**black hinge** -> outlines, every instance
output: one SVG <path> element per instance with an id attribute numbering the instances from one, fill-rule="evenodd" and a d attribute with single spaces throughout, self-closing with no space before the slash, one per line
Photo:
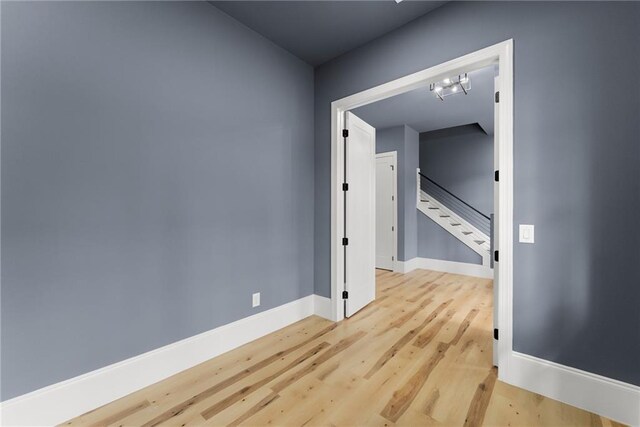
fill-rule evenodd
<path id="1" fill-rule="evenodd" d="M 391 169 L 394 170 L 394 166 L 392 165 L 390 165 Z"/>
<path id="2" fill-rule="evenodd" d="M 349 133 L 348 129 L 343 129 L 342 134 L 343 138 L 347 138 L 349 134 Z"/>
<path id="3" fill-rule="evenodd" d="M 348 291 L 343 291 L 342 294 L 342 298 L 344 299 L 348 299 Z"/>
<path id="4" fill-rule="evenodd" d="M 347 246 L 348 244 L 348 238 L 344 237 L 342 240 L 342 244 L 343 246 Z"/>
<path id="5" fill-rule="evenodd" d="M 495 250 L 497 251 L 494 251 L 494 262 L 499 262 L 499 251 Z"/>
<path id="6" fill-rule="evenodd" d="M 498 90 L 495 94 L 495 103 L 499 103 L 500 97 L 500 93 Z"/>
<path id="7" fill-rule="evenodd" d="M 494 338 L 495 340 L 499 340 L 499 330 L 496 328 L 494 328 L 494 334 L 493 332 Z"/>
<path id="8" fill-rule="evenodd" d="M 392 261 L 394 261 L 395 260 L 393 255 L 392 257 Z"/>
<path id="9" fill-rule="evenodd" d="M 494 179 L 497 183 L 499 180 L 499 172 L 497 169 L 494 173 Z"/>
<path id="10" fill-rule="evenodd" d="M 348 183 L 343 183 L 342 186 L 342 191 L 348 191 Z"/>

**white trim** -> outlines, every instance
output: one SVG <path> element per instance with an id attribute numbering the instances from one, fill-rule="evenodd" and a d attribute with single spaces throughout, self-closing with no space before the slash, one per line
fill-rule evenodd
<path id="1" fill-rule="evenodd" d="M 326 297 L 321 296 L 316 294 L 317 295 L 313 295 L 314 301 L 313 303 L 314 307 L 314 314 L 325 319 L 332 320 L 331 299 Z"/>
<path id="2" fill-rule="evenodd" d="M 394 229 L 393 246 L 393 263 L 392 261 L 393 271 L 396 271 L 396 264 L 398 261 L 398 206 L 397 208 L 398 195 L 397 163 L 397 151 L 390 151 L 388 152 L 376 153 L 376 159 L 387 157 L 391 157 L 393 165 L 393 208 L 393 225 Z M 377 198 L 377 191 L 376 196 Z"/>
<path id="3" fill-rule="evenodd" d="M 120 398 L 242 345 L 266 335 L 312 315 L 317 307 L 321 309 L 323 318 L 329 310 L 322 298 L 316 295 L 311 295 L 174 343 L 88 373 L 3 402 L 0 406 L 2 416 L 1 425 L 27 425 L 31 426 L 56 425 Z"/>
<path id="4" fill-rule="evenodd" d="M 434 259 L 417 257 L 402 263 L 402 269 L 397 272 L 406 273 L 416 269 L 422 269 L 464 275 L 489 279 L 493 278 L 493 271 L 491 268 L 478 264 L 466 263 Z"/>
<path id="5" fill-rule="evenodd" d="M 499 226 L 499 241 L 496 246 L 500 248 L 500 262 L 495 264 L 499 272 L 501 292 L 499 301 L 494 301 L 498 306 L 501 327 L 499 349 L 500 368 L 499 375 L 501 379 L 508 371 L 508 357 L 512 350 L 512 317 L 513 209 L 513 40 L 508 40 L 489 47 L 346 97 L 331 103 L 331 276 L 332 318 L 336 321 L 343 319 L 341 292 L 344 285 L 342 281 L 344 269 L 340 234 L 343 229 L 343 204 L 341 186 L 343 179 L 343 172 L 340 167 L 343 163 L 343 140 L 341 134 L 344 112 L 365 105 L 420 88 L 426 88 L 430 83 L 445 77 L 480 68 L 497 63 L 500 77 L 499 83 L 500 99 L 498 109 L 500 117 L 499 128 L 495 130 L 500 146 L 499 154 L 500 176 L 499 209 L 495 215 L 500 217 Z"/>
<path id="6" fill-rule="evenodd" d="M 449 233 L 480 256 L 482 260 L 482 265 L 486 266 L 490 266 L 490 260 L 489 237 L 482 232 L 466 220 L 440 202 L 434 197 L 421 190 L 421 195 L 429 202 L 423 202 L 418 199 L 417 209 L 423 214 L 440 226 Z M 474 240 L 482 240 L 486 243 L 479 245 Z M 453 221 L 462 225 L 455 227 L 451 225 Z M 440 217 L 440 214 L 446 214 L 450 216 L 446 218 Z M 430 207 L 436 207 L 438 210 L 431 210 Z M 464 232 L 472 232 L 465 236 Z"/>
<path id="7" fill-rule="evenodd" d="M 640 387 L 548 361 L 513 351 L 511 355 L 510 368 L 507 382 L 514 385 L 543 395 L 548 397 L 631 426 L 640 426 Z"/>
<path id="8" fill-rule="evenodd" d="M 412 258 L 412 259 L 405 261 L 397 261 L 395 267 L 394 272 L 402 273 L 405 274 L 410 272 L 418 268 L 418 262 L 419 258 Z"/>

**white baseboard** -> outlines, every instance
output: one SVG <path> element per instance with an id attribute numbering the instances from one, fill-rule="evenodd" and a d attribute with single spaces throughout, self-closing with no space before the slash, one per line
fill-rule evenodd
<path id="1" fill-rule="evenodd" d="M 325 297 L 318 295 L 313 295 L 314 299 L 314 311 L 315 315 L 322 317 L 329 320 L 333 320 L 332 315 L 332 302 L 330 298 Z"/>
<path id="2" fill-rule="evenodd" d="M 512 352 L 508 365 L 508 377 L 503 379 L 511 384 L 565 403 L 597 414 L 631 426 L 640 426 L 640 387 L 577 369 L 516 352 Z"/>
<path id="3" fill-rule="evenodd" d="M 11 425 L 46 426 L 59 424 L 166 378 L 314 314 L 316 301 L 324 316 L 326 302 L 315 294 L 297 300 L 248 317 L 143 354 L 3 402 L 0 406 L 1 414 L 1 425 Z"/>
<path id="4" fill-rule="evenodd" d="M 412 259 L 405 261 L 395 261 L 394 270 L 396 272 L 405 274 L 410 272 L 418 268 L 418 262 L 419 258 L 412 258 Z"/>
<path id="5" fill-rule="evenodd" d="M 311 295 L 129 359 L 3 402 L 0 406 L 1 412 L 0 419 L 2 425 L 12 425 L 47 426 L 61 423 L 175 374 L 314 314 L 331 319 L 331 299 L 316 295 Z M 640 426 L 640 387 L 614 380 L 519 353 L 513 352 L 509 359 L 508 377 L 503 379 L 511 384 L 595 413 L 626 424 Z M 400 267 L 420 268 L 479 276 L 476 272 L 449 266 L 450 262 L 415 258 L 407 262 L 398 262 Z M 445 270 L 437 267 L 443 265 L 449 268 Z"/>
<path id="6" fill-rule="evenodd" d="M 493 269 L 484 265 L 457 262 L 417 257 L 406 261 L 396 261 L 396 271 L 402 273 L 407 273 L 416 269 L 424 269 L 449 273 L 492 279 L 493 277 Z"/>

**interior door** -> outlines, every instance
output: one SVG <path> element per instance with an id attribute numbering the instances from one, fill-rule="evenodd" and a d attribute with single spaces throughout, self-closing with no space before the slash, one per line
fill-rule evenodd
<path id="1" fill-rule="evenodd" d="M 396 238 L 395 220 L 396 186 L 395 153 L 382 153 L 376 155 L 376 193 L 375 197 L 376 207 L 376 268 L 390 270 L 394 269 Z"/>
<path id="2" fill-rule="evenodd" d="M 499 182 L 494 180 L 494 218 L 492 242 L 492 247 L 494 252 L 498 250 L 499 212 Z M 494 331 L 499 329 L 498 317 L 499 289 L 499 274 L 497 262 L 494 259 L 493 268 L 494 277 L 493 282 L 493 321 Z M 494 101 L 494 171 L 498 171 L 499 165 L 499 104 Z M 498 342 L 494 333 L 493 346 L 493 365 L 498 367 Z M 498 79 L 496 76 L 494 85 L 496 93 L 499 90 Z M 493 252 L 490 256 L 494 256 Z"/>
<path id="3" fill-rule="evenodd" d="M 345 317 L 351 316 L 375 299 L 375 238 L 376 234 L 375 211 L 375 129 L 352 113 L 348 111 L 345 115 L 345 127 L 348 131 L 348 136 L 345 140 L 345 179 L 349 189 L 345 193 L 345 225 L 344 236 L 348 239 L 347 244 L 343 246 L 345 251 L 345 289 L 348 293 L 345 303 Z"/>

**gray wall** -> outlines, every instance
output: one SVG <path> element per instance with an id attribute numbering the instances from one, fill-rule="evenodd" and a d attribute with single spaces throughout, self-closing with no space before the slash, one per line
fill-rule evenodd
<path id="1" fill-rule="evenodd" d="M 420 146 L 419 161 L 421 172 L 481 212 L 488 216 L 493 213 L 494 155 L 493 149 L 494 139 L 493 134 L 488 135 L 476 124 L 420 133 Z"/>
<path id="2" fill-rule="evenodd" d="M 425 258 L 482 265 L 482 257 L 424 214 L 419 213 L 417 227 L 418 251 L 418 257 Z"/>
<path id="3" fill-rule="evenodd" d="M 2 399 L 6 399 L 156 348 L 313 293 L 313 69 L 206 3 L 180 2 L 2 2 Z M 251 309 L 251 292 L 262 292 L 262 307 Z"/>
<path id="4" fill-rule="evenodd" d="M 417 230 L 416 185 L 415 171 L 418 163 L 418 152 L 419 134 L 408 126 L 402 125 L 384 129 L 376 129 L 376 153 L 397 151 L 397 182 L 398 188 L 397 192 L 398 238 L 398 260 L 403 261 L 413 259 L 417 254 Z"/>
<path id="5" fill-rule="evenodd" d="M 469 204 L 488 216 L 493 212 L 493 172 L 494 168 L 493 149 L 493 135 L 488 135 L 476 124 L 472 124 L 423 133 L 420 134 L 420 171 Z M 478 264 L 482 264 L 482 257 L 424 215 L 418 215 L 418 252 L 420 257 Z"/>
<path id="6" fill-rule="evenodd" d="M 640 335 L 640 273 L 640 228 L 634 227 L 640 207 L 640 120 L 640 94 L 636 86 L 613 91 L 608 82 L 617 75 L 639 75 L 640 3 L 571 2 L 451 2 L 423 17 L 315 70 L 315 157 L 316 161 L 315 274 L 316 293 L 330 295 L 330 102 L 382 83 L 513 37 L 515 45 L 515 195 L 514 228 L 520 223 L 536 224 L 536 244 L 514 244 L 514 350 L 639 385 Z"/>

